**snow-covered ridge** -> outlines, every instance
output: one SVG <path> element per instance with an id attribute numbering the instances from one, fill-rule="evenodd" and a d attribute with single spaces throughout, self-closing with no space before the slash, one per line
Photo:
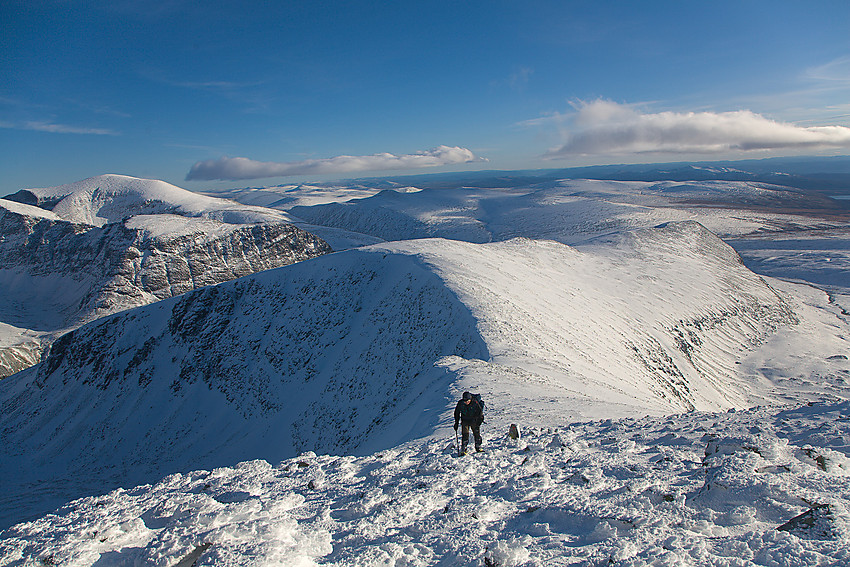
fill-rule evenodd
<path id="1" fill-rule="evenodd" d="M 0 383 L 4 445 L 0 468 L 2 483 L 16 483 L 0 492 L 14 495 L 15 514 L 25 513 L 117 483 L 152 481 L 166 473 L 263 457 L 271 462 L 305 451 L 360 454 L 443 432 L 456 394 L 473 386 L 495 398 L 491 413 L 494 422 L 527 421 L 531 406 L 536 424 L 552 426 L 595 416 L 661 414 L 691 409 L 741 408 L 787 390 L 758 371 L 782 363 L 775 350 L 790 345 L 801 380 L 829 382 L 827 357 L 845 346 L 822 294 L 767 282 L 744 267 L 732 250 L 698 224 L 684 223 L 638 233 L 620 241 L 575 249 L 556 242 L 521 239 L 484 245 L 438 239 L 385 244 L 325 256 L 193 292 L 115 316 L 77 330 L 58 341 L 43 364 L 17 375 L 13 383 Z M 23 459 L 36 471 L 34 480 L 60 487 L 51 501 L 12 480 Z"/>
<path id="2" fill-rule="evenodd" d="M 62 219 L 59 216 L 51 211 L 32 205 L 6 199 L 0 199 L 0 208 L 19 215 L 35 218 L 42 218 L 57 221 Z"/>
<path id="3" fill-rule="evenodd" d="M 846 427 L 850 405 L 844 400 L 781 410 L 764 408 L 718 414 L 697 412 L 667 417 L 594 421 L 553 428 L 526 427 L 520 422 L 521 440 L 508 440 L 503 424 L 485 424 L 486 453 L 456 459 L 453 437 L 413 443 L 361 457 L 306 454 L 280 461 L 252 460 L 237 465 L 171 475 L 154 484 L 126 488 L 72 502 L 48 516 L 10 528 L 0 535 L 0 563 L 13 567 L 35 564 L 230 567 L 245 565 L 450 566 L 548 567 L 554 565 L 615 565 L 627 567 L 650 565 L 844 565 L 850 562 L 850 463 Z"/>

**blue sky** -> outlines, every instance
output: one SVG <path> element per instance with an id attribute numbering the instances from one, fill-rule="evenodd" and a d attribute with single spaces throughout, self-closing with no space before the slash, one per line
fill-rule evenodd
<path id="1" fill-rule="evenodd" d="M 329 2 L 47 1 L 5 0 L 0 6 L 0 192 L 65 183 L 107 172 L 162 179 L 190 189 L 224 186 L 266 185 L 313 179 L 452 170 L 560 167 L 575 165 L 762 157 L 797 154 L 850 154 L 850 3 L 846 1 L 620 2 L 533 1 Z"/>

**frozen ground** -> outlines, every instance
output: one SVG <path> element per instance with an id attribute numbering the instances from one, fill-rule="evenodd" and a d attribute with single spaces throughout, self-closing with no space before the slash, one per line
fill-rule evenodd
<path id="1" fill-rule="evenodd" d="M 521 428 L 521 440 L 507 439 L 504 423 L 486 423 L 486 452 L 457 459 L 452 438 L 411 443 L 364 457 L 302 455 L 281 462 L 249 461 L 233 467 L 171 475 L 160 482 L 75 501 L 44 518 L 5 530 L 0 546 L 0 565 L 42 565 L 261 566 L 270 565 L 407 566 L 705 565 L 722 566 L 847 565 L 850 560 L 850 467 L 849 402 L 830 401 L 795 408 L 683 414 L 666 417 L 582 422 L 559 428 Z"/>

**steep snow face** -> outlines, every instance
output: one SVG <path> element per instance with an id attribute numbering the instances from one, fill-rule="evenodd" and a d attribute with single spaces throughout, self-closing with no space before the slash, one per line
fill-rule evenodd
<path id="1" fill-rule="evenodd" d="M 39 564 L 86 566 L 129 565 L 220 567 L 283 565 L 357 567 L 388 565 L 414 567 L 487 565 L 505 567 L 547 567 L 555 565 L 617 565 L 627 567 L 670 565 L 850 565 L 850 452 L 847 428 L 848 402 L 831 402 L 791 408 L 765 408 L 718 414 L 695 412 L 660 419 L 644 418 L 585 422 L 559 428 L 520 427 L 521 439 L 508 440 L 504 426 L 486 436 L 486 452 L 456 459 L 453 438 L 419 442 L 360 457 L 305 454 L 281 461 L 252 460 L 233 466 L 171 475 L 154 484 L 127 488 L 71 502 L 53 513 L 0 533 L 0 563 L 14 567 Z"/>
<path id="2" fill-rule="evenodd" d="M 581 418 L 745 406 L 779 383 L 778 376 L 744 376 L 738 368 L 757 373 L 751 359 L 772 357 L 777 336 L 797 358 L 795 370 L 810 377 L 825 370 L 824 351 L 834 354 L 847 347 L 846 330 L 825 305 L 810 307 L 792 287 L 781 293 L 745 268 L 731 249 L 696 223 L 669 225 L 578 250 L 559 243 L 519 239 L 486 245 L 436 239 L 394 243 L 337 253 L 200 290 L 84 326 L 56 342 L 43 363 L 0 383 L 3 443 L 0 476 L 5 509 L 22 515 L 66 499 L 111 485 L 149 481 L 167 472 L 217 466 L 250 458 L 280 459 L 307 450 L 335 453 L 364 453 L 445 431 L 456 396 L 464 389 L 487 391 L 493 423 L 563 424 Z M 45 483 L 57 487 L 53 502 L 34 488 Z M 35 473 L 24 481 L 13 472 L 25 462 Z M 815 352 L 799 348 L 812 342 L 817 337 Z"/>
<path id="3" fill-rule="evenodd" d="M 64 220 L 54 213 L 32 206 L 4 200 L 0 204 L 0 283 L 4 292 L 0 298 L 0 321 L 9 324 L 0 330 L 0 377 L 11 374 L 37 361 L 52 337 L 66 330 L 105 315 L 259 271 L 280 266 L 332 251 L 324 241 L 287 223 L 227 224 L 216 220 L 165 214 L 128 216 L 137 211 L 128 205 L 124 220 L 99 227 Z M 116 211 L 119 205 L 113 201 L 110 206 Z M 210 217 L 217 216 L 211 208 Z"/>

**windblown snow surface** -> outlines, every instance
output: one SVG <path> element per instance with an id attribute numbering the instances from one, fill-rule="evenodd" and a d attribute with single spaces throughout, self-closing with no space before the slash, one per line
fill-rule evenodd
<path id="1" fill-rule="evenodd" d="M 363 565 L 410 566 L 687 565 L 846 565 L 850 540 L 848 388 L 848 316 L 825 291 L 756 274 L 746 268 L 734 250 L 690 217 L 691 210 L 600 200 L 612 214 L 607 224 L 590 196 L 551 195 L 526 209 L 493 192 L 485 199 L 443 206 L 461 193 L 440 195 L 438 212 L 420 191 L 377 196 L 406 203 L 377 211 L 353 202 L 340 218 L 330 209 L 297 209 L 302 218 L 379 238 L 433 237 L 380 244 L 324 256 L 192 292 L 91 323 L 60 339 L 44 362 L 1 382 L 0 526 L 22 521 L 0 533 L 0 565 Z M 457 458 L 451 412 L 462 390 L 480 391 L 488 403 L 484 453 Z M 790 218 L 698 210 L 693 214 L 746 235 Z M 519 424 L 521 439 L 507 438 L 510 423 Z"/>
<path id="2" fill-rule="evenodd" d="M 850 560 L 847 492 L 850 487 L 847 426 L 848 401 L 784 409 L 758 408 L 740 412 L 679 414 L 671 417 L 590 421 L 553 428 L 523 428 L 521 440 L 508 440 L 503 427 L 489 433 L 486 452 L 456 459 L 452 442 L 436 439 L 412 443 L 365 456 L 319 456 L 311 452 L 272 464 L 263 460 L 169 476 L 156 483 L 77 500 L 44 517 L 6 530 L 0 547 L 5 565 L 131 565 L 174 566 L 287 565 L 405 566 L 700 565 L 847 565 Z"/>

